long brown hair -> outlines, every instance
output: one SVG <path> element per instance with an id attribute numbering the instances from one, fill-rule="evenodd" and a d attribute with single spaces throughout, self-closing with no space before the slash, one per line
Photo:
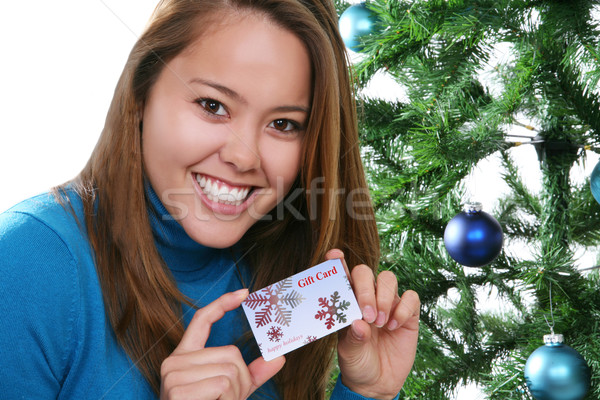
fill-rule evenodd
<path id="1" fill-rule="evenodd" d="M 278 204 L 269 217 L 256 223 L 246 234 L 240 243 L 250 252 L 250 264 L 254 269 L 254 289 L 261 288 L 324 260 L 326 251 L 335 247 L 343 249 L 349 266 L 364 263 L 376 268 L 379 258 L 379 242 L 360 158 L 355 107 L 344 45 L 337 30 L 337 17 L 332 0 L 161 0 L 145 31 L 133 48 L 117 86 L 107 117 L 105 127 L 87 165 L 72 184 L 83 199 L 88 235 L 95 254 L 96 265 L 108 316 L 119 342 L 158 394 L 160 387 L 160 365 L 178 344 L 185 330 L 181 322 L 181 303 L 187 301 L 179 291 L 169 270 L 155 247 L 148 216 L 148 203 L 144 183 L 144 168 L 141 150 L 141 112 L 150 89 L 167 63 L 188 47 L 220 15 L 231 11 L 260 13 L 302 40 L 310 55 L 313 72 L 311 111 L 304 141 L 301 172 L 289 195 L 295 211 L 282 213 Z M 324 399 L 336 337 L 331 335 L 289 354 L 285 366 L 275 379 L 286 400 Z"/>

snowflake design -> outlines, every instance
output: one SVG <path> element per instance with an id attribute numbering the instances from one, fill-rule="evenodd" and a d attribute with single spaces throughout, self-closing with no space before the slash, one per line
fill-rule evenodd
<path id="1" fill-rule="evenodd" d="M 281 327 L 271 326 L 269 330 L 267 331 L 267 335 L 270 341 L 273 342 L 279 342 L 283 336 L 283 332 Z"/>
<path id="2" fill-rule="evenodd" d="M 257 327 L 262 327 L 272 322 L 274 316 L 274 322 L 280 325 L 290 326 L 291 318 L 291 310 L 298 306 L 304 299 L 302 295 L 293 290 L 289 290 L 292 286 L 292 278 L 287 278 L 275 284 L 253 293 L 248 296 L 244 303 L 253 310 L 260 308 L 255 314 L 255 322 Z"/>
<path id="3" fill-rule="evenodd" d="M 345 275 L 344 278 L 347 285 L 348 290 L 352 291 L 352 287 L 350 282 L 348 276 Z"/>
<path id="4" fill-rule="evenodd" d="M 344 323 L 347 321 L 346 316 L 342 311 L 347 310 L 351 303 L 347 301 L 340 301 L 340 294 L 336 291 L 330 296 L 330 300 L 324 297 L 319 298 L 319 306 L 323 309 L 318 311 L 314 318 L 325 321 L 325 325 L 329 330 L 335 325 L 334 316 L 337 322 Z"/>
<path id="5" fill-rule="evenodd" d="M 317 340 L 316 336 L 308 336 L 306 340 L 305 339 L 304 344 L 312 343 L 313 342 Z"/>

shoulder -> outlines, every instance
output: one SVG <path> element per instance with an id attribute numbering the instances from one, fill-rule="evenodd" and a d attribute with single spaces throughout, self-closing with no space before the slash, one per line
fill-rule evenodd
<path id="1" fill-rule="evenodd" d="M 52 193 L 45 193 L 26 200 L 0 214 L 0 238 L 4 245 L 0 250 L 7 251 L 11 249 L 18 250 L 22 247 L 36 247 L 38 253 L 46 253 L 51 250 L 60 250 L 60 243 L 71 251 L 76 243 L 87 241 L 86 237 L 83 205 L 79 196 L 73 190 L 67 190 L 61 197 L 61 201 Z M 50 248 L 45 248 L 49 245 L 55 245 Z"/>
<path id="2" fill-rule="evenodd" d="M 77 223 L 83 216 L 83 204 L 78 194 L 73 189 L 68 189 L 58 194 L 48 192 L 32 197 L 17 204 L 0 214 L 0 234 L 10 228 L 26 220 L 36 220 L 50 227 L 60 225 L 66 228 L 72 223 Z M 31 217 L 19 219 L 18 215 L 25 215 Z"/>
<path id="3" fill-rule="evenodd" d="M 56 200 L 51 198 L 52 194 L 44 194 L 29 199 L 0 214 L 0 252 L 2 265 L 15 264 L 22 260 L 35 264 L 36 259 L 41 260 L 58 257 L 69 262 L 70 256 L 64 236 L 69 236 L 64 234 L 74 227 L 69 223 L 64 223 L 68 219 L 63 215 L 66 211 Z M 77 226 L 74 218 L 73 223 Z"/>
<path id="4" fill-rule="evenodd" d="M 21 298 L 49 302 L 53 304 L 70 294 L 75 297 L 79 297 L 75 292 L 78 278 L 77 265 L 80 261 L 76 253 L 82 253 L 79 249 L 85 249 L 87 240 L 81 225 L 78 221 L 82 218 L 69 211 L 69 206 L 64 207 L 56 199 L 53 194 L 47 193 L 29 199 L 0 214 L 0 278 L 0 291 L 7 295 L 11 292 Z"/>
<path id="5" fill-rule="evenodd" d="M 84 258 L 86 239 L 75 215 L 55 199 L 52 194 L 44 194 L 27 200 L 0 214 L 0 299 L 0 313 L 8 323 L 0 327 L 0 354 L 4 360 L 10 360 L 18 377 L 35 373 L 32 377 L 47 380 L 60 380 L 65 372 L 65 364 L 72 354 L 80 312 L 81 293 L 80 286 L 80 270 L 86 262 Z M 26 360 L 11 350 L 15 346 L 28 355 Z"/>
<path id="6" fill-rule="evenodd" d="M 82 253 L 86 253 L 87 237 L 83 228 L 83 213 L 77 216 L 77 198 L 74 198 L 74 206 L 71 211 L 68 204 L 64 206 L 52 194 L 46 193 L 29 199 L 0 214 L 0 276 L 2 276 L 0 287 L 1 291 L 7 290 L 7 282 L 29 286 L 20 290 L 27 292 L 34 291 L 37 285 L 43 285 L 46 293 L 50 294 L 53 286 L 58 290 L 66 290 L 65 285 L 71 285 L 76 279 L 76 265 Z M 42 293 L 30 293 L 41 297 Z"/>

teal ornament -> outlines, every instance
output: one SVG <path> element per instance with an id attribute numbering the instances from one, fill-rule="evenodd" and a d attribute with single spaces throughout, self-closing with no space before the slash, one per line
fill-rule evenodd
<path id="1" fill-rule="evenodd" d="M 585 360 L 577 351 L 563 343 L 563 335 L 558 334 L 544 335 L 545 345 L 538 348 L 530 355 L 526 363 L 524 373 L 526 383 L 533 397 L 537 400 L 580 400 L 584 398 L 589 390 L 591 378 L 590 370 Z"/>
<path id="2" fill-rule="evenodd" d="M 599 161 L 594 168 L 591 174 L 590 181 L 591 191 L 593 196 L 598 203 L 600 203 L 600 161 Z"/>
<path id="3" fill-rule="evenodd" d="M 450 256 L 457 262 L 462 265 L 469 267 L 480 267 L 489 264 L 500 254 L 503 244 L 503 232 L 501 226 L 495 218 L 483 211 L 480 203 L 470 203 L 465 206 L 465 211 L 460 213 L 450 220 L 445 229 L 444 234 L 444 244 Z"/>
<path id="4" fill-rule="evenodd" d="M 347 47 L 356 52 L 361 52 L 364 46 L 361 42 L 361 38 L 372 33 L 377 20 L 376 16 L 371 10 L 367 8 L 365 2 L 353 5 L 352 5 L 343 12 L 339 19 L 339 30 L 346 47 Z"/>

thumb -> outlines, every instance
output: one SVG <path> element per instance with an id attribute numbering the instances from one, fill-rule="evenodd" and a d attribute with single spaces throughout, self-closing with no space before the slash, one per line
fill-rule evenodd
<path id="1" fill-rule="evenodd" d="M 343 332 L 340 336 L 338 344 L 338 348 L 339 356 L 348 359 L 352 359 L 362 352 L 365 345 L 369 341 L 371 334 L 371 326 L 363 320 L 355 320 L 348 329 Z"/>
<path id="2" fill-rule="evenodd" d="M 203 349 L 209 336 L 212 325 L 223 317 L 226 312 L 233 310 L 239 307 L 248 294 L 248 289 L 242 289 L 237 291 L 224 294 L 206 306 L 196 311 L 179 344 L 174 351 L 173 354 L 183 353 Z"/>
<path id="3" fill-rule="evenodd" d="M 350 272 L 350 271 L 345 260 L 344 254 L 342 250 L 335 248 L 328 251 L 325 256 L 326 260 L 339 259 L 340 259 L 344 268 L 346 274 L 351 283 L 352 283 L 352 278 Z"/>
<path id="4" fill-rule="evenodd" d="M 286 361 L 285 356 L 281 356 L 269 361 L 265 361 L 263 357 L 259 357 L 251 363 L 248 366 L 252 381 L 252 386 L 248 396 L 265 383 L 281 370 Z"/>

